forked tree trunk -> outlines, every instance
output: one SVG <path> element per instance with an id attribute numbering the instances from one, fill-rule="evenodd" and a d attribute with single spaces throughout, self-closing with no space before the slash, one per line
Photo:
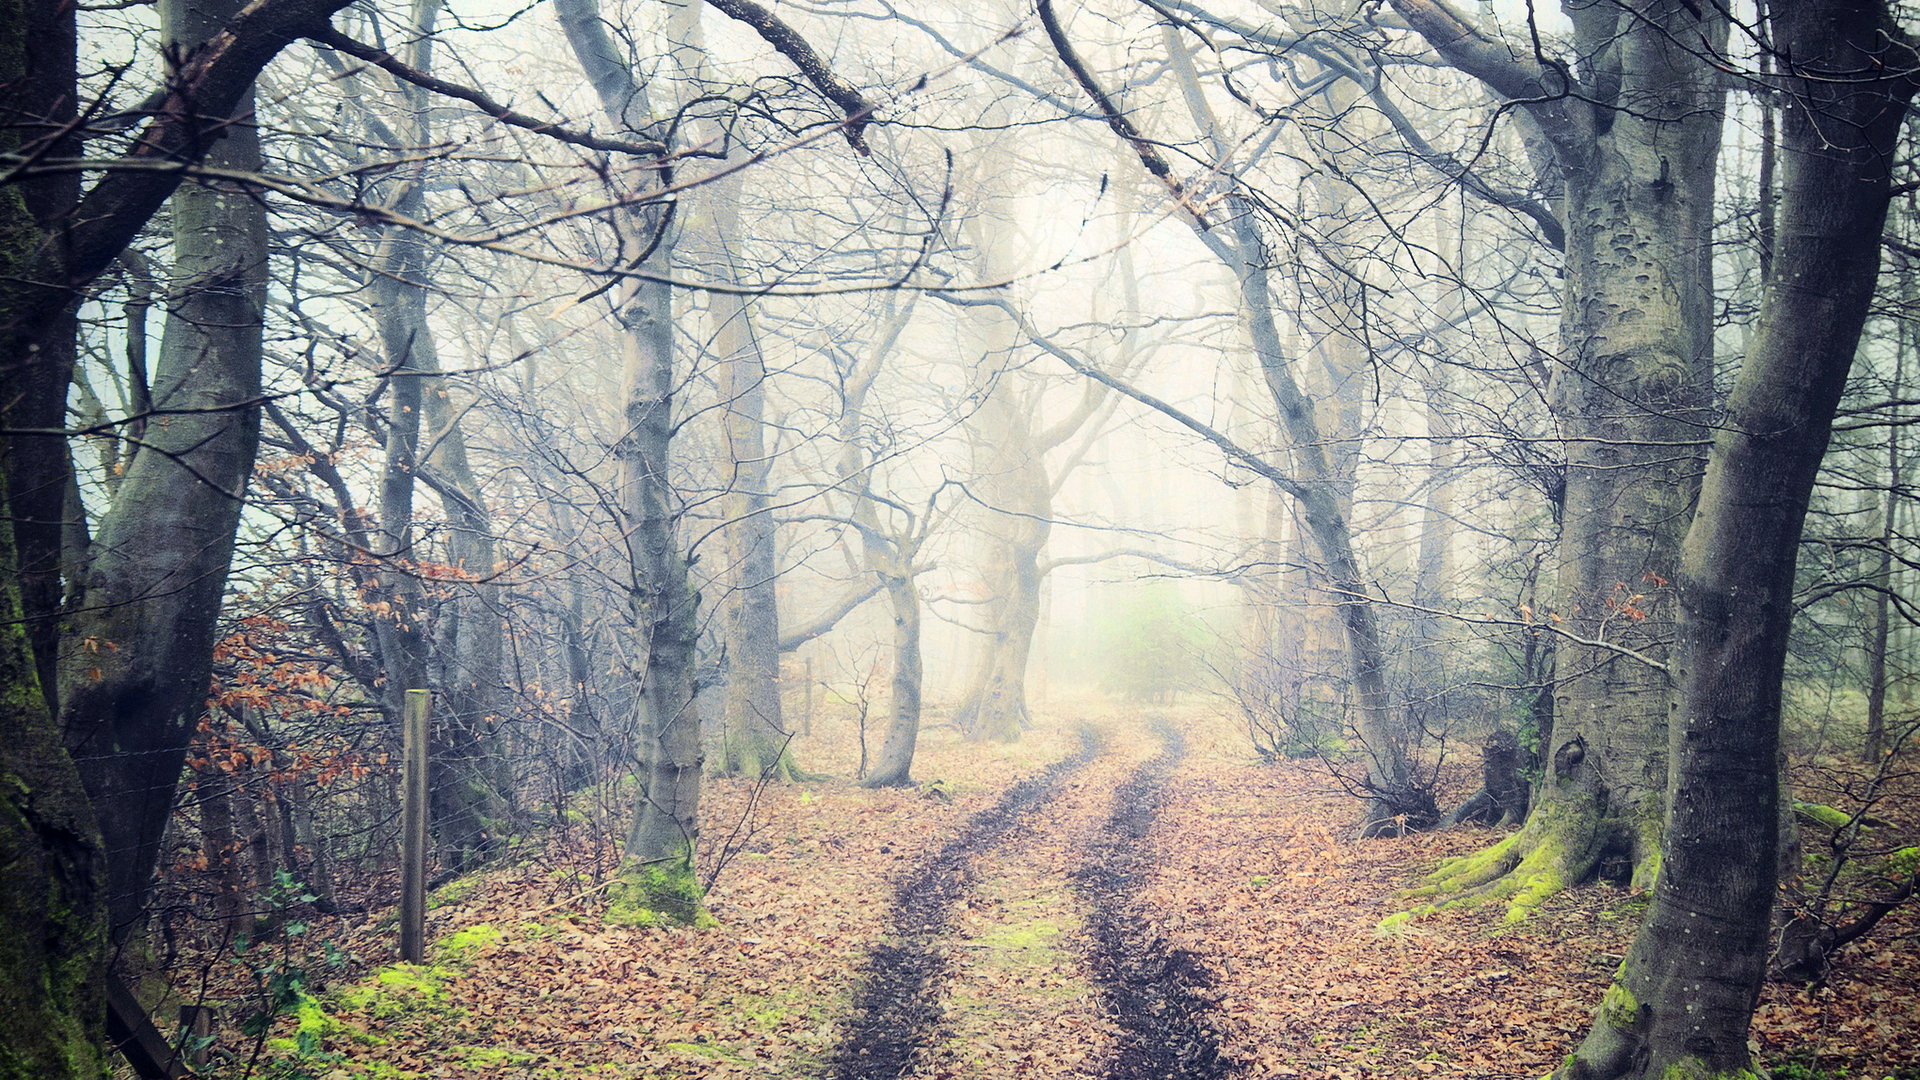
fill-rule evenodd
<path id="1" fill-rule="evenodd" d="M 1711 363 L 1710 229 L 1725 82 L 1718 70 L 1698 62 L 1698 49 L 1720 50 L 1727 22 L 1716 8 L 1662 2 L 1640 10 L 1595 4 L 1573 10 L 1582 83 L 1569 95 L 1565 70 L 1540 62 L 1524 45 L 1492 39 L 1438 0 L 1395 0 L 1394 5 L 1446 60 L 1526 107 L 1554 155 L 1546 188 L 1559 191 L 1566 242 L 1561 348 L 1549 400 L 1564 440 L 1566 464 L 1556 600 L 1546 618 L 1559 631 L 1554 722 L 1542 790 L 1523 830 L 1489 851 L 1445 867 L 1432 886 L 1436 894 L 1470 890 L 1511 900 L 1516 915 L 1613 859 L 1637 886 L 1650 885 L 1658 871 L 1667 786 L 1667 717 L 1671 691 L 1663 650 L 1677 618 L 1671 592 L 1682 530 L 1697 487 Z"/>
<path id="2" fill-rule="evenodd" d="M 976 479 L 973 485 L 985 548 L 978 572 L 982 586 L 980 632 L 967 685 L 952 720 L 971 741 L 1017 742 L 1030 722 L 1026 692 L 1027 669 L 1040 616 L 1041 560 L 1051 533 L 1051 490 L 1045 462 L 1047 446 L 1035 428 L 1031 397 L 1008 361 L 1008 351 L 1018 339 L 1018 327 L 1010 314 L 990 307 L 978 313 L 974 326 L 979 352 L 973 374 L 976 393 L 982 395 L 970 429 Z M 987 245 L 990 266 L 1006 264 L 1010 260 L 993 258 L 994 245 Z"/>
<path id="3" fill-rule="evenodd" d="M 911 785 L 911 773 L 922 715 L 924 674 L 921 638 L 921 600 L 915 583 L 917 550 L 926 524 L 897 502 L 875 493 L 875 464 L 865 448 L 870 440 L 869 427 L 885 423 L 867 411 L 873 385 L 911 319 L 915 304 L 911 297 L 903 302 L 889 297 L 887 317 L 865 355 L 847 366 L 842 375 L 842 413 L 839 423 L 841 484 L 852 497 L 848 518 L 860 537 L 866 568 L 881 579 L 893 615 L 893 653 L 888 721 L 878 756 L 861 781 L 868 788 Z M 882 506 L 898 524 L 891 527 L 882 520 Z"/>
<path id="4" fill-rule="evenodd" d="M 1811 0 L 1776 8 L 1776 42 L 1791 103 L 1782 126 L 1779 237 L 1754 337 L 1729 399 L 1685 546 L 1678 586 L 1684 610 L 1673 748 L 1675 782 L 1662 869 L 1649 913 L 1587 1039 L 1556 1075 L 1564 1080 L 1755 1075 L 1748 1051 L 1748 1027 L 1766 965 L 1777 864 L 1777 743 L 1796 558 L 1809 499 L 1877 279 L 1895 146 L 1916 82 L 1920 56 L 1883 4 Z"/>
<path id="5" fill-rule="evenodd" d="M 60 695 L 67 741 L 94 802 L 108 856 L 108 903 L 116 936 L 131 933 L 143 908 L 186 753 L 209 684 L 216 620 L 228 574 L 242 500 L 258 444 L 263 312 L 267 273 L 267 211 L 254 194 L 206 186 L 184 186 L 172 200 L 175 258 L 166 325 L 151 393 L 155 408 L 179 411 L 149 426 L 102 521 L 83 574 L 84 598 L 65 630 Z M 222 29 L 239 4 L 200 6 L 175 2 L 163 7 L 167 38 L 183 55 Z M 235 108 L 236 120 L 208 150 L 208 162 L 245 173 L 261 168 L 260 146 L 248 95 Z"/>

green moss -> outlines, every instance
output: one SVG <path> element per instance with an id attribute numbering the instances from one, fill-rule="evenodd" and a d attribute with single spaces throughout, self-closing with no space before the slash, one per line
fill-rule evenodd
<path id="1" fill-rule="evenodd" d="M 1503 920 L 1508 923 L 1514 923 L 1527 917 L 1544 902 L 1567 887 L 1567 882 L 1555 870 L 1544 870 L 1523 875 L 1511 894 L 1509 908 Z"/>
<path id="2" fill-rule="evenodd" d="M 1663 865 L 1663 850 L 1654 846 L 1634 869 L 1629 884 L 1629 888 L 1637 892 L 1650 893 L 1656 884 Z"/>
<path id="3" fill-rule="evenodd" d="M 1804 822 L 1836 831 L 1848 827 L 1852 822 L 1852 816 L 1834 807 L 1818 804 L 1796 801 L 1793 808 L 1796 816 Z"/>
<path id="4" fill-rule="evenodd" d="M 477 877 L 467 877 L 456 879 L 431 892 L 428 897 L 427 905 L 430 910 L 459 904 L 475 897 L 481 890 L 481 880 Z"/>
<path id="5" fill-rule="evenodd" d="M 1622 984 L 1615 982 L 1605 992 L 1599 1011 L 1598 1020 L 1618 1029 L 1633 1030 L 1638 1026 L 1640 1019 L 1640 1004 L 1634 994 Z"/>
<path id="6" fill-rule="evenodd" d="M 1487 884 L 1510 872 L 1519 861 L 1518 848 L 1522 833 L 1516 833 L 1480 852 L 1446 860 L 1427 879 L 1424 885 L 1405 894 L 1411 897 L 1441 896 L 1455 894 Z"/>
<path id="7" fill-rule="evenodd" d="M 690 925 L 703 928 L 718 925 L 700 904 L 705 893 L 689 860 L 675 860 L 668 863 L 648 865 L 623 870 L 619 879 L 610 887 L 607 920 L 615 924 L 641 926 Z"/>
<path id="8" fill-rule="evenodd" d="M 1697 1058 L 1689 1057 L 1666 1067 L 1660 1074 L 1660 1080 L 1760 1080 L 1760 1074 L 1751 1068 L 1728 1071 L 1724 1072 L 1713 1070 Z"/>
<path id="9" fill-rule="evenodd" d="M 443 968 L 401 963 L 378 970 L 371 985 L 362 985 L 340 994 L 337 999 L 343 1008 L 384 1023 L 428 1016 L 456 1014 L 445 986 L 455 973 Z"/>
<path id="10" fill-rule="evenodd" d="M 1376 934 L 1383 937 L 1390 937 L 1403 935 L 1409 932 L 1414 921 L 1432 914 L 1438 909 L 1433 906 L 1428 905 L 1388 915 L 1377 924 L 1375 930 Z"/>
<path id="11" fill-rule="evenodd" d="M 1920 873 L 1920 847 L 1909 846 L 1896 851 L 1888 856 L 1885 869 L 1886 876 L 1897 881 L 1904 881 Z"/>
<path id="12" fill-rule="evenodd" d="M 464 968 L 472 963 L 485 948 L 500 944 L 506 935 L 490 924 L 480 923 L 444 936 L 434 944 L 434 954 L 438 965 Z"/>

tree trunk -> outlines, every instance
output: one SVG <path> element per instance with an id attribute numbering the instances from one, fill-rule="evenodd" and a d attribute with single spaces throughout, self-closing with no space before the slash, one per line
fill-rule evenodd
<path id="1" fill-rule="evenodd" d="M 728 676 L 725 705 L 722 774 L 791 781 L 803 778 L 788 747 L 792 736 L 783 719 L 779 677 L 779 629 L 776 527 L 770 504 L 771 461 L 767 453 L 764 424 L 766 367 L 749 305 L 741 295 L 719 294 L 712 297 L 715 351 L 719 356 L 724 413 L 723 426 L 731 477 L 722 505 L 727 551 L 726 651 Z M 739 212 L 737 182 L 723 181 L 711 187 L 715 228 L 730 278 L 741 278 L 733 255 Z"/>
<path id="2" fill-rule="evenodd" d="M 57 645 L 64 586 L 78 552 L 68 551 L 64 536 L 73 471 L 68 441 L 54 433 L 66 427 L 69 386 L 76 356 L 76 321 L 73 304 L 56 304 L 51 311 L 33 309 L 46 303 L 15 283 L 61 280 L 73 258 L 67 232 L 81 191 L 79 171 L 14 181 L 7 186 L 18 195 L 0 214 L 0 232 L 8 297 L 0 303 L 0 325 L 17 326 L 39 316 L 48 320 L 30 348 L 0 354 L 0 429 L 24 433 L 11 439 L 8 468 L 17 580 L 39 685 L 57 716 Z M 43 0 L 12 0 L 0 9 L 7 39 L 0 57 L 0 152 L 56 158 L 80 156 L 82 128 L 77 123 L 76 65 L 77 33 L 73 5 Z"/>
<path id="3" fill-rule="evenodd" d="M 1275 321 L 1256 208 L 1244 201 L 1235 200 L 1234 247 L 1227 252 L 1240 283 L 1254 351 L 1269 392 L 1290 442 L 1296 483 L 1291 491 L 1304 533 L 1312 538 L 1345 636 L 1359 729 L 1367 760 L 1368 807 L 1360 832 L 1374 837 L 1432 825 L 1439 817 L 1429 785 L 1417 783 L 1408 757 L 1406 725 L 1393 704 L 1386 680 L 1386 663 L 1373 602 L 1377 591 L 1361 566 L 1341 501 L 1342 488 L 1317 424 L 1314 407 L 1293 378 Z"/>
<path id="4" fill-rule="evenodd" d="M 1779 713 L 1797 552 L 1809 499 L 1877 279 L 1880 236 L 1890 195 L 1890 166 L 1906 108 L 1915 92 L 1915 49 L 1883 5 L 1836 0 L 1782 5 L 1774 17 L 1778 52 L 1793 105 L 1784 117 L 1779 237 L 1755 336 L 1731 393 L 1684 550 L 1678 582 L 1683 614 L 1673 746 L 1675 780 L 1662 867 L 1650 911 L 1586 1040 L 1556 1075 L 1567 1080 L 1755 1075 L 1748 1051 L 1748 1028 L 1766 964 L 1777 867 Z"/>
<path id="5" fill-rule="evenodd" d="M 1005 313 L 991 309 L 977 317 L 991 321 L 976 330 L 981 349 L 974 371 L 975 392 L 982 396 L 969 433 L 974 449 L 976 484 L 984 551 L 979 573 L 982 586 L 981 629 L 968 684 L 952 719 L 966 738 L 973 741 L 1016 742 L 1030 723 L 1026 692 L 1027 669 L 1040 614 L 1041 560 L 1051 532 L 1052 493 L 1045 463 L 1046 445 L 1034 428 L 1033 403 L 1004 358 L 1018 331 Z"/>
<path id="6" fill-rule="evenodd" d="M 208 186 L 180 187 L 172 202 L 175 254 L 166 325 L 151 393 L 155 409 L 174 410 L 164 423 L 150 424 L 93 542 L 81 603 L 65 629 L 60 694 L 66 738 L 95 805 L 107 853 L 108 899 L 114 934 L 124 939 L 141 913 L 201 702 L 207 693 L 216 620 L 231 559 L 241 505 L 258 442 L 263 318 L 267 273 L 266 208 L 253 194 Z M 164 8 L 167 39 L 181 55 L 222 30 L 240 5 L 170 3 Z M 245 173 L 261 168 L 259 140 L 247 94 L 205 156 L 208 163 Z"/>
<path id="7" fill-rule="evenodd" d="M 1899 422 L 1889 424 L 1886 437 L 1887 481 L 1882 496 L 1881 528 L 1873 578 L 1873 597 L 1866 646 L 1868 666 L 1866 679 L 1867 702 L 1866 729 L 1860 753 L 1870 768 L 1878 765 L 1886 751 L 1886 701 L 1888 685 L 1887 665 L 1892 636 L 1891 597 L 1899 584 L 1894 566 L 1893 552 L 1898 533 L 1896 521 L 1901 501 L 1904 472 Z M 1892 386 L 1901 388 L 1909 346 L 1912 339 L 1910 327 L 1898 328 Z"/>
<path id="8" fill-rule="evenodd" d="M 1039 620 L 1041 579 L 1039 560 L 1051 529 L 1044 515 L 1050 510 L 1044 479 L 1027 476 L 1028 466 L 1010 462 L 1018 477 L 1002 477 L 1010 482 L 989 485 L 996 495 L 992 504 L 988 556 L 981 573 L 991 592 L 986 603 L 985 633 L 979 647 L 970 686 L 954 714 L 955 723 L 969 741 L 1016 742 L 1030 723 L 1026 694 L 1027 668 Z"/>
<path id="9" fill-rule="evenodd" d="M 1575 44 L 1585 79 L 1576 95 L 1550 90 L 1526 105 L 1554 151 L 1566 241 L 1561 351 L 1549 402 L 1563 437 L 1566 461 L 1556 600 L 1547 619 L 1566 634 L 1557 646 L 1555 725 L 1546 750 L 1554 761 L 1524 830 L 1487 852 L 1457 861 L 1438 874 L 1432 890 L 1508 898 L 1514 916 L 1612 861 L 1635 886 L 1649 886 L 1658 872 L 1667 783 L 1667 715 L 1672 691 L 1664 664 L 1676 617 L 1671 591 L 1683 525 L 1695 495 L 1711 372 L 1711 214 L 1724 92 L 1722 75 L 1697 61 L 1696 49 L 1718 50 L 1726 35 L 1725 18 L 1710 9 L 1702 20 L 1684 5 L 1660 4 L 1643 13 L 1597 4 L 1574 10 Z M 1394 0 L 1399 9 L 1442 56 L 1510 98 L 1523 99 L 1568 76 L 1473 29 L 1448 7 L 1425 0 Z"/>
<path id="10" fill-rule="evenodd" d="M 893 647 L 889 719 L 878 758 L 861 782 L 867 787 L 910 786 L 911 770 L 922 716 L 924 672 L 921 637 L 921 601 L 915 583 L 915 564 L 923 523 L 897 501 L 881 497 L 874 491 L 875 465 L 865 450 L 869 428 L 885 422 L 870 415 L 867 408 L 873 386 L 909 322 L 916 303 L 910 297 L 903 303 L 888 297 L 887 317 L 865 355 L 842 370 L 842 413 L 839 423 L 841 486 L 853 496 L 848 517 L 860 537 L 866 568 L 881 579 L 893 614 Z M 900 524 L 890 529 L 880 516 L 883 506 Z"/>
<path id="11" fill-rule="evenodd" d="M 104 1053 L 106 925 L 103 852 L 90 801 L 40 691 L 28 636 L 23 628 L 16 576 L 0 576 L 0 833 L 0 925 L 8 929 L 0 935 L 0 1080 L 97 1080 L 109 1067 Z M 0 513 L 0 568 L 15 565 L 10 513 Z M 10 452 L 7 435 L 0 432 L 0 455 Z M 0 486 L 0 509 L 6 509 L 4 486 Z"/>
<path id="12" fill-rule="evenodd" d="M 628 892 L 616 899 L 616 909 L 642 919 L 660 915 L 689 921 L 696 915 L 699 891 L 693 865 L 698 837 L 698 805 L 703 759 L 694 680 L 698 602 L 677 537 L 677 496 L 670 479 L 675 381 L 672 288 L 662 281 L 634 279 L 619 295 L 617 317 L 622 326 L 623 429 L 615 443 L 619 497 L 625 525 L 632 615 L 647 656 L 644 681 L 635 703 L 640 735 L 639 780 L 634 817 L 623 860 Z M 556 10 L 574 52 L 608 116 L 620 129 L 654 136 L 666 134 L 650 115 L 647 91 L 607 31 L 594 0 L 556 0 Z M 627 212 L 626 256 L 659 273 L 672 267 L 674 246 L 667 204 L 654 201 Z M 679 9 L 667 34 L 684 49 L 697 31 L 698 8 Z M 672 183 L 665 159 L 654 162 L 663 187 Z"/>
<path id="13" fill-rule="evenodd" d="M 215 888 L 214 914 L 228 939 L 245 933 L 239 919 L 246 902 L 246 890 L 234 813 L 235 787 L 231 773 L 221 768 L 219 762 L 210 760 L 196 769 L 194 796 L 198 804 L 201 830 L 202 852 L 206 862 L 206 873 Z"/>
<path id="14" fill-rule="evenodd" d="M 889 577 L 886 588 L 893 611 L 894 636 L 889 721 L 878 757 L 862 783 L 868 787 L 908 786 L 913 782 L 910 774 L 920 722 L 923 665 L 920 642 L 920 620 L 919 597 L 910 579 Z"/>

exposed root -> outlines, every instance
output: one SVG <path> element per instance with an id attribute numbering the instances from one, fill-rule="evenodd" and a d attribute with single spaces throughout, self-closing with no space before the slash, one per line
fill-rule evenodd
<path id="1" fill-rule="evenodd" d="M 1410 898 L 1444 898 L 1437 903 L 1412 911 L 1413 918 L 1442 909 L 1480 906 L 1503 901 L 1508 905 L 1504 921 L 1511 923 L 1525 919 L 1555 894 L 1590 877 L 1598 865 L 1602 844 L 1600 824 L 1575 813 L 1556 813 L 1543 806 L 1526 827 L 1481 852 L 1448 860 L 1420 887 L 1405 894 Z"/>

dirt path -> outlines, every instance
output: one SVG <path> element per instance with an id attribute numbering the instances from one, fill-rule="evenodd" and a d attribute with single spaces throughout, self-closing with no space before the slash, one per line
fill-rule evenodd
<path id="1" fill-rule="evenodd" d="M 890 1080 L 909 1074 L 920 1052 L 931 1042 L 940 1021 L 939 986 L 948 963 L 939 943 L 950 933 L 953 909 L 973 882 L 973 859 L 1004 841 L 1016 825 L 1048 803 L 1065 777 L 1089 764 L 1101 751 L 1101 741 L 1090 731 L 1081 732 L 1081 750 L 1037 775 L 1013 784 L 996 804 L 973 816 L 955 838 L 916 866 L 895 888 L 889 922 L 890 940 L 873 946 L 843 1039 L 831 1057 L 833 1080 Z"/>
<path id="2" fill-rule="evenodd" d="M 200 970 L 235 974 L 213 998 L 227 1017 L 246 1018 L 276 964 L 306 969 L 312 1000 L 278 1020 L 251 1079 L 304 1076 L 333 1080 L 1134 1080 L 1504 1080 L 1545 1074 L 1581 1036 L 1627 945 L 1645 899 L 1601 884 L 1568 891 L 1519 924 L 1478 908 L 1388 925 L 1403 891 L 1443 858 L 1484 849 L 1495 834 L 1458 829 L 1387 841 L 1352 841 L 1353 803 L 1312 766 L 1251 762 L 1235 718 L 1174 709 L 1179 736 L 1151 731 L 1136 712 L 1078 710 L 1008 746 L 965 743 L 949 728 L 927 731 L 915 770 L 952 800 L 834 780 L 760 788 L 748 780 L 716 781 L 708 788 L 710 821 L 744 821 L 733 860 L 708 899 L 716 924 L 698 929 L 612 925 L 581 898 L 583 851 L 560 844 L 437 893 L 428 915 L 435 939 L 431 965 L 395 965 L 389 923 L 322 920 L 307 935 L 246 956 L 209 955 L 181 986 L 182 1002 L 201 992 Z M 1920 912 L 1901 912 L 1875 940 L 1851 951 L 1827 988 L 1765 990 L 1753 1033 L 1767 1062 L 1829 1077 L 1920 1079 Z M 821 721 L 808 764 L 850 776 L 858 763 L 858 734 L 849 718 L 838 730 Z M 237 1021 L 223 1026 L 218 1051 L 243 1063 L 256 1049 Z M 1074 732 L 1085 722 L 1105 735 L 1097 750 Z M 335 948 L 357 957 L 351 969 L 332 966 Z M 214 1075 L 243 1080 L 239 1064 Z"/>
<path id="3" fill-rule="evenodd" d="M 1201 956 L 1173 945 L 1158 933 L 1137 895 L 1139 877 L 1154 868 L 1154 854 L 1147 837 L 1160 813 L 1167 786 L 1186 753 L 1184 736 L 1162 719 L 1152 725 L 1167 746 L 1161 754 L 1139 767 L 1115 793 L 1114 806 L 1085 863 L 1073 876 L 1074 887 L 1090 902 L 1087 922 L 1092 948 L 1088 959 L 1107 1008 L 1120 1030 L 1117 1052 L 1103 1074 L 1109 1080 L 1214 1080 L 1236 1074 L 1233 1066 L 1221 1057 L 1221 1041 L 1213 1001 L 1205 992 L 1215 981 Z"/>
<path id="4" fill-rule="evenodd" d="M 1163 720 L 1152 724 L 1163 751 L 1136 767 L 1111 792 L 1109 808 L 1064 881 L 1084 909 L 1084 942 L 1077 956 L 1116 1032 L 1100 1075 L 1106 1080 L 1220 1080 L 1235 1073 L 1223 1056 L 1214 1004 L 1207 991 L 1214 981 L 1200 955 L 1173 945 L 1152 929 L 1151 913 L 1136 896 L 1140 881 L 1155 866 L 1150 837 L 1168 786 L 1187 752 L 1183 736 Z M 1064 777 L 1092 761 L 1099 749 L 1089 740 L 1078 754 L 1009 789 L 999 803 L 972 818 L 958 836 L 911 871 L 895 888 L 890 940 L 873 947 L 831 1075 L 836 1080 L 891 1080 L 917 1070 L 942 1027 L 941 984 L 949 972 L 948 951 L 959 944 L 952 914 L 977 879 L 977 863 L 1052 799 Z M 1069 827 L 1059 814 L 1042 819 L 1038 829 L 1057 833 Z"/>

